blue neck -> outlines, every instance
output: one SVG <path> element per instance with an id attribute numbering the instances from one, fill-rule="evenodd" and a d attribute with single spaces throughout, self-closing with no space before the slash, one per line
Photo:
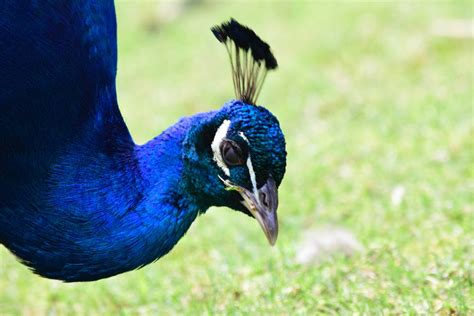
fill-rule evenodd
<path id="1" fill-rule="evenodd" d="M 41 212 L 33 212 L 24 205 L 16 209 L 25 208 L 24 214 L 17 215 L 18 223 L 9 223 L 25 228 L 20 231 L 12 230 L 0 235 L 5 245 L 43 276 L 70 281 L 88 281 L 107 277 L 144 266 L 169 252 L 188 229 L 200 211 L 205 211 L 209 206 L 205 199 L 200 200 L 196 197 L 192 179 L 196 175 L 183 172 L 187 169 L 183 153 L 184 143 L 189 142 L 189 133 L 214 113 L 210 112 L 183 119 L 143 146 L 125 144 L 122 148 L 117 148 L 112 152 L 97 152 L 91 144 L 76 144 L 64 155 L 51 172 L 48 189 L 32 199 L 37 198 Z"/>

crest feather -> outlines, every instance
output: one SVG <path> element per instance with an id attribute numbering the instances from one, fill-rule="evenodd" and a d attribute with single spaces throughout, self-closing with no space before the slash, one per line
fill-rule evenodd
<path id="1" fill-rule="evenodd" d="M 248 104 L 256 104 L 257 99 L 266 77 L 267 71 L 276 69 L 278 65 L 276 59 L 272 53 L 269 45 L 265 42 L 251 29 L 238 23 L 235 19 L 231 18 L 228 22 L 212 27 L 211 30 L 219 42 L 225 44 L 230 59 L 235 93 L 238 98 Z"/>

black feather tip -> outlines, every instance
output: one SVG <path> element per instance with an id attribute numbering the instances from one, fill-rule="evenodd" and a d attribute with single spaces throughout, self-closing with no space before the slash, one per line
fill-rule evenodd
<path id="1" fill-rule="evenodd" d="M 211 30 L 219 42 L 224 43 L 228 50 L 232 68 L 234 87 L 237 97 L 250 104 L 255 104 L 257 98 L 266 76 L 266 71 L 276 69 L 278 65 L 276 59 L 272 53 L 269 45 L 265 42 L 251 29 L 241 24 L 233 18 L 229 21 L 213 27 L 212 26 Z"/>
<path id="2" fill-rule="evenodd" d="M 252 55 L 255 60 L 260 62 L 264 61 L 267 69 L 276 69 L 278 65 L 276 59 L 272 53 L 269 45 L 265 42 L 251 29 L 239 23 L 235 19 L 231 18 L 229 22 L 225 22 L 220 25 L 212 27 L 211 30 L 219 42 L 226 43 L 228 39 L 232 40 L 236 46 L 246 51 L 251 50 Z"/>

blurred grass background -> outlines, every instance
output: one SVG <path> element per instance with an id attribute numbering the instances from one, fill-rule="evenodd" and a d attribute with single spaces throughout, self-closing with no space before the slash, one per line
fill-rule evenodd
<path id="1" fill-rule="evenodd" d="M 280 65 L 279 70 L 269 75 L 259 100 L 279 118 L 288 143 L 288 167 L 286 177 L 280 189 L 280 235 L 276 246 L 270 249 L 256 221 L 226 209 L 212 209 L 198 219 L 187 234 L 169 255 L 143 269 L 94 283 L 66 284 L 39 278 L 18 263 L 4 248 L 0 248 L 0 315 L 75 314 L 265 314 L 270 315 L 363 313 L 368 314 L 474 314 L 473 133 L 474 43 L 472 37 L 459 36 L 454 25 L 473 20 L 473 2 L 356 2 L 197 2 L 181 7 L 172 2 L 117 1 L 119 49 L 118 93 L 120 107 L 136 141 L 144 143 L 183 116 L 218 108 L 233 95 L 227 55 L 209 31 L 209 27 L 232 17 L 252 27 L 271 45 Z M 303 231 L 326 225 L 336 225 L 352 232 L 365 248 L 364 252 L 349 258 L 338 256 L 315 265 L 297 265 L 295 258 Z"/>

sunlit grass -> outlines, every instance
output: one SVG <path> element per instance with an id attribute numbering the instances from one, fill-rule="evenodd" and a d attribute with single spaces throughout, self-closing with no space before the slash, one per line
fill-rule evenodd
<path id="1" fill-rule="evenodd" d="M 223 313 L 296 314 L 360 312 L 370 314 L 419 313 L 474 313 L 473 200 L 473 95 L 474 43 L 472 39 L 445 38 L 433 35 L 432 26 L 440 19 L 473 19 L 473 9 L 470 3 L 369 4 L 289 3 L 202 3 L 182 12 L 177 19 L 161 24 L 158 16 L 163 7 L 153 2 L 118 2 L 119 44 L 118 96 L 121 109 L 136 141 L 143 143 L 185 115 L 217 108 L 233 96 L 229 68 L 225 52 L 212 36 L 209 27 L 232 16 L 251 26 L 270 43 L 279 61 L 280 69 L 269 76 L 259 101 L 279 117 L 288 145 L 288 170 L 280 191 L 280 235 L 276 247 L 270 249 L 256 221 L 226 209 L 212 209 L 197 220 L 189 232 L 169 255 L 143 269 L 94 283 L 65 284 L 36 277 L 20 264 L 4 249 L 0 249 L 0 314 L 43 314 L 47 313 L 114 314 Z M 294 260 L 298 242 L 304 230 L 328 224 L 342 226 L 354 233 L 367 250 L 352 258 L 335 258 L 315 266 L 298 266 Z M 393 203 L 390 196 L 397 187 L 405 192 L 399 203 Z"/>

